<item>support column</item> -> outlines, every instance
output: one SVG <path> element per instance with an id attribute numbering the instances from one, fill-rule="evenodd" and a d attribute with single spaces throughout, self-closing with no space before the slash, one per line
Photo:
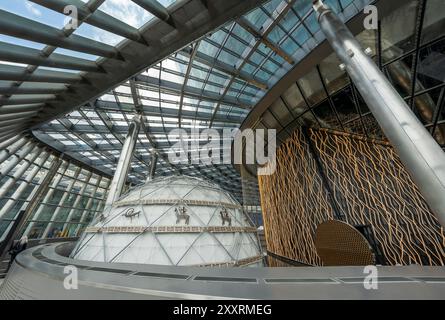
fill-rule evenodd
<path id="1" fill-rule="evenodd" d="M 139 131 L 142 118 L 140 115 L 136 115 L 133 120 L 129 127 L 129 131 L 125 140 L 116 170 L 113 178 L 105 205 L 106 207 L 110 206 L 121 196 L 131 162 L 131 159 L 133 155 Z"/>
<path id="2" fill-rule="evenodd" d="M 2 163 L 14 154 L 26 143 L 27 139 L 23 138 L 20 139 L 3 148 L 0 147 L 0 164 Z"/>
<path id="3" fill-rule="evenodd" d="M 440 222 L 445 228 L 445 153 L 415 115 L 368 55 L 364 51 L 358 42 L 346 26 L 329 7 L 318 0 L 313 2 L 321 29 L 337 55 L 344 65 L 346 70 L 388 139 L 392 144 L 406 168 L 428 204 Z"/>
<path id="4" fill-rule="evenodd" d="M 157 168 L 158 154 L 154 152 L 152 156 L 151 165 L 149 175 L 147 181 L 147 182 L 152 180 L 154 178 L 156 169 Z"/>

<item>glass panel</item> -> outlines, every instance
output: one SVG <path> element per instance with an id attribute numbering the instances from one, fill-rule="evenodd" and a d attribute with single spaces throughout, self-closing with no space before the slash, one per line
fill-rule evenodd
<path id="1" fill-rule="evenodd" d="M 285 101 L 295 116 L 297 116 L 301 114 L 305 111 L 306 111 L 308 107 L 307 107 L 302 95 L 296 84 L 292 84 L 290 88 L 285 91 L 282 95 L 282 97 Z"/>
<path id="2" fill-rule="evenodd" d="M 409 0 L 400 8 L 398 8 L 390 14 L 382 19 L 381 27 L 382 39 L 383 61 L 388 61 L 400 56 L 410 50 L 414 49 L 414 39 L 418 0 Z"/>
<path id="3" fill-rule="evenodd" d="M 273 113 L 276 118 L 278 119 L 282 126 L 287 126 L 293 119 L 292 115 L 291 115 L 281 99 L 277 99 L 271 106 L 270 109 Z"/>
<path id="4" fill-rule="evenodd" d="M 388 65 L 384 69 L 387 76 L 393 85 L 402 97 L 406 97 L 411 95 L 412 85 L 412 77 L 411 72 L 413 57 L 413 55 L 410 55 L 400 60 L 398 60 Z"/>
<path id="5" fill-rule="evenodd" d="M 346 73 L 340 69 L 339 65 L 342 64 L 335 54 L 331 54 L 329 57 L 322 61 L 320 65 L 320 70 L 329 93 L 332 94 L 340 89 L 344 87 L 349 83 L 349 79 Z"/>
<path id="6" fill-rule="evenodd" d="M 301 79 L 298 82 L 300 86 L 310 105 L 313 105 L 317 103 L 326 98 L 326 94 L 323 87 L 321 80 L 316 69 L 314 69 Z"/>
<path id="7" fill-rule="evenodd" d="M 359 115 L 354 104 L 353 98 L 350 85 L 349 87 L 334 95 L 332 98 L 335 108 L 340 119 L 343 123 L 350 121 L 358 117 Z"/>
<path id="8" fill-rule="evenodd" d="M 422 33 L 422 44 L 429 42 L 438 38 L 439 37 L 444 35 L 445 25 L 445 1 L 441 0 L 428 0 L 426 3 L 426 10 L 424 19 L 424 23 Z"/>
<path id="9" fill-rule="evenodd" d="M 425 48 L 420 50 L 419 55 L 418 67 L 417 72 L 417 77 L 416 92 L 436 86 L 445 83 L 445 39 L 441 40 L 436 42 Z"/>

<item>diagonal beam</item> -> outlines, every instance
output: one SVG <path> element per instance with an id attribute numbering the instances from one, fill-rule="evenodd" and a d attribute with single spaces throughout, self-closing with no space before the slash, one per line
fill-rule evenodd
<path id="1" fill-rule="evenodd" d="M 279 45 L 268 39 L 266 34 L 262 34 L 259 30 L 255 29 L 257 28 L 242 16 L 241 18 L 237 19 L 237 23 L 245 29 L 250 33 L 258 40 L 260 41 L 275 53 L 281 57 L 290 64 L 295 64 L 295 60 L 291 57 L 281 49 Z"/>
<path id="2" fill-rule="evenodd" d="M 184 81 L 181 89 L 180 96 L 179 106 L 178 115 L 178 120 L 179 128 L 181 128 L 182 124 L 181 122 L 184 99 L 185 91 L 187 87 L 187 83 L 192 69 L 195 56 L 198 50 L 198 48 L 200 43 L 199 41 L 193 45 L 191 53 L 189 59 L 186 72 L 184 76 Z"/>

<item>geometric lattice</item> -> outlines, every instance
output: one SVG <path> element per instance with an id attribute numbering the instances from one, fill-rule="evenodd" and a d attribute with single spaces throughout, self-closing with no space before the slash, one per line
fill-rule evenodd
<path id="1" fill-rule="evenodd" d="M 314 246 L 315 230 L 321 222 L 334 219 L 341 220 L 351 225 L 371 225 L 375 238 L 381 249 L 387 264 L 392 265 L 398 264 L 445 265 L 445 240 L 444 231 L 431 211 L 400 161 L 393 148 L 387 143 L 367 139 L 363 137 L 321 129 L 307 129 L 307 134 L 301 129 L 296 131 L 277 149 L 277 169 L 275 174 L 270 176 L 259 176 L 259 183 L 268 251 L 310 264 L 323 265 Z"/>

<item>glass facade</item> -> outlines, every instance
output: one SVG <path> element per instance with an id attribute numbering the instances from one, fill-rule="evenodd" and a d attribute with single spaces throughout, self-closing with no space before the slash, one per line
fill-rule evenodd
<path id="1" fill-rule="evenodd" d="M 445 3 L 441 1 L 420 1 L 415 0 L 407 2 L 401 7 L 384 17 L 378 30 L 366 30 L 357 35 L 363 47 L 372 49 L 374 59 L 399 93 L 406 101 L 413 111 L 442 147 L 445 148 L 444 95 L 445 91 L 444 74 L 441 61 L 445 53 L 444 48 L 445 35 L 443 25 L 445 18 Z M 257 127 L 276 128 L 284 139 L 293 128 L 303 125 L 326 128 L 352 133 L 364 135 L 370 138 L 385 139 L 377 123 L 347 75 L 340 67 L 340 63 L 335 54 L 331 54 L 314 66 L 311 71 L 293 83 L 280 96 L 261 116 Z"/>

